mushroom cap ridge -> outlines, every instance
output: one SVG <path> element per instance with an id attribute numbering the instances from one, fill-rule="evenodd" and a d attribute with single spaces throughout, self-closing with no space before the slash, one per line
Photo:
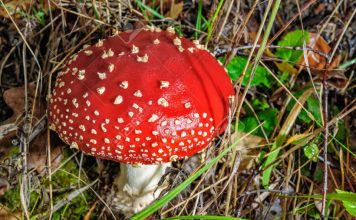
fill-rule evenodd
<path id="1" fill-rule="evenodd" d="M 204 149 L 225 128 L 229 105 L 228 97 L 235 94 L 231 82 L 222 66 L 210 53 L 186 39 L 166 31 L 152 31 L 143 29 L 137 32 L 124 32 L 85 48 L 73 56 L 65 65 L 62 72 L 58 75 L 49 106 L 49 119 L 51 126 L 65 142 L 93 156 L 125 163 L 136 163 L 149 164 L 173 161 L 186 158 Z"/>

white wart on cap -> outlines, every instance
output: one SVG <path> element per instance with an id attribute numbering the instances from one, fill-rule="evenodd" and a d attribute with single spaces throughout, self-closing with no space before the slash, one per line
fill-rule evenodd
<path id="1" fill-rule="evenodd" d="M 179 37 L 172 32 L 141 30 L 135 37 L 131 38 L 132 33 L 124 32 L 100 41 L 95 45 L 87 47 L 71 58 L 64 67 L 63 71 L 58 75 L 55 87 L 50 102 L 49 122 L 63 140 L 85 152 L 101 158 L 127 163 L 153 164 L 183 159 L 202 150 L 225 128 L 229 104 L 228 97 L 234 94 L 233 87 L 224 69 L 211 54 L 185 38 Z"/>

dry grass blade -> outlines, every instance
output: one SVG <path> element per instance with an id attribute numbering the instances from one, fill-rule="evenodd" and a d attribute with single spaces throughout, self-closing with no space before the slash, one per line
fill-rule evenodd
<path id="1" fill-rule="evenodd" d="M 355 102 L 355 58 L 354 38 L 355 2 L 347 0 L 336 1 L 296 0 L 253 1 L 247 0 L 204 1 L 162 0 L 158 1 L 128 0 L 113 1 L 25 0 L 20 1 L 0 0 L 0 219 L 36 219 L 42 217 L 49 219 L 125 219 L 115 202 L 117 188 L 113 181 L 120 173 L 119 165 L 110 161 L 99 160 L 70 148 L 48 129 L 47 108 L 57 76 L 71 57 L 84 47 L 121 32 L 139 29 L 148 24 L 164 29 L 172 25 L 177 34 L 190 40 L 199 40 L 224 64 L 235 87 L 236 97 L 231 100 L 226 132 L 210 143 L 210 148 L 185 161 L 176 161 L 165 177 L 170 187 L 156 199 L 162 206 L 146 211 L 144 216 L 150 219 L 218 219 L 239 217 L 249 219 L 354 219 L 347 202 L 356 192 L 356 155 Z M 228 151 L 229 145 L 244 137 L 237 146 Z M 200 167 L 206 169 L 206 163 L 212 166 L 201 173 Z M 219 84 L 214 75 L 210 81 Z M 172 74 L 172 79 L 179 78 Z M 223 153 L 227 154 L 216 160 Z"/>
<path id="2" fill-rule="evenodd" d="M 270 178 L 273 168 L 282 146 L 284 144 L 285 140 L 294 124 L 297 117 L 302 109 L 304 104 L 309 96 L 313 93 L 313 89 L 307 89 L 303 94 L 298 100 L 298 101 L 293 108 L 289 114 L 282 127 L 281 128 L 279 133 L 271 149 L 263 166 L 265 169 L 263 173 L 262 180 L 262 184 L 266 187 L 268 187 L 270 179 Z"/>

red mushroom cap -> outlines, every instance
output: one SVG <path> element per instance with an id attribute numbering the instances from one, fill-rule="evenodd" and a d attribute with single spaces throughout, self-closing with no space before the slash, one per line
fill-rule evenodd
<path id="1" fill-rule="evenodd" d="M 176 35 L 172 28 L 162 32 L 158 27 L 121 33 L 99 42 L 82 50 L 68 61 L 63 70 L 58 76 L 50 101 L 49 119 L 51 126 L 65 142 L 85 152 L 101 158 L 127 163 L 138 163 L 147 164 L 167 162 L 186 158 L 202 150 L 225 128 L 229 105 L 228 98 L 234 94 L 233 88 L 225 70 L 213 56 L 199 45 Z"/>

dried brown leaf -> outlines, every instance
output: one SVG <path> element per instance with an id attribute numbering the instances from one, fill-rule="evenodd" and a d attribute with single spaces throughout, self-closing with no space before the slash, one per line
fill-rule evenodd
<path id="1" fill-rule="evenodd" d="M 183 11 L 184 1 L 180 0 L 163 0 L 159 1 L 153 1 L 146 3 L 152 8 L 156 8 L 159 6 L 161 9 L 159 13 L 161 13 L 161 12 L 167 17 L 174 18 L 172 19 L 177 19 L 182 11 Z M 150 14 L 148 11 L 147 14 Z"/>
<path id="2" fill-rule="evenodd" d="M 165 16 L 168 17 L 175 19 L 177 19 L 182 11 L 183 11 L 184 2 L 180 2 L 176 3 L 174 0 L 173 3 L 171 5 L 169 12 L 166 13 Z"/>
<path id="3" fill-rule="evenodd" d="M 34 140 L 31 144 L 29 151 L 30 151 L 27 160 L 28 158 L 28 168 L 30 169 L 34 169 L 39 173 L 43 174 L 47 165 L 46 163 L 47 161 L 47 154 L 46 150 L 47 140 L 47 132 L 43 132 L 34 139 Z M 65 144 L 60 142 L 57 137 L 57 140 L 53 139 L 56 137 L 52 137 L 53 141 L 51 143 L 51 168 L 53 169 L 59 166 L 62 158 L 63 157 L 61 149 Z"/>
<path id="4" fill-rule="evenodd" d="M 6 179 L 1 177 L 0 180 L 0 197 L 4 195 L 6 191 L 8 191 L 10 187 L 10 186 L 7 180 Z"/>
<path id="5" fill-rule="evenodd" d="M 327 59 L 319 53 L 313 52 L 314 51 L 309 51 L 307 56 L 309 65 L 311 69 L 318 70 L 325 70 L 326 68 L 329 70 L 337 68 L 340 62 L 340 56 L 337 56 L 334 58 L 329 66 L 327 66 Z M 307 46 L 311 48 L 316 51 L 326 54 L 328 54 L 331 50 L 329 44 L 325 41 L 323 37 L 319 36 L 319 38 L 317 33 L 309 33 L 310 38 L 307 44 Z M 301 57 L 300 63 L 304 66 L 304 57 Z"/>
<path id="6" fill-rule="evenodd" d="M 1 125 L 12 123 L 19 120 L 24 112 L 25 108 L 25 95 L 24 91 L 25 91 L 24 87 L 19 87 L 15 88 L 12 88 L 5 91 L 3 97 L 5 101 L 5 102 L 12 110 L 13 111 L 13 115 L 8 119 L 0 124 Z M 34 109 L 35 110 L 34 114 L 30 113 L 30 115 L 33 115 L 34 122 L 36 122 L 45 114 L 46 104 L 42 98 L 42 101 L 40 97 L 36 97 L 36 105 Z M 32 103 L 35 101 L 36 87 L 33 83 L 29 83 L 31 84 L 28 84 L 28 94 L 27 94 L 29 110 L 31 111 L 32 109 Z"/>
<path id="7" fill-rule="evenodd" d="M 20 212 L 16 212 L 12 213 L 9 208 L 6 207 L 1 204 L 0 205 L 0 219 L 3 220 L 18 220 L 23 218 L 21 218 L 21 214 Z"/>
<path id="8" fill-rule="evenodd" d="M 35 169 L 38 173 L 42 173 L 45 169 L 47 160 L 47 149 L 48 151 L 47 142 L 47 129 L 40 128 L 35 127 L 36 123 L 45 117 L 46 103 L 43 98 L 38 95 L 35 98 L 36 92 L 36 86 L 31 83 L 28 86 L 28 92 L 27 96 L 29 113 L 32 117 L 32 124 L 33 128 L 32 132 L 39 128 L 39 133 L 30 143 L 28 158 L 28 169 Z M 5 103 L 13 110 L 13 115 L 1 124 L 3 128 L 6 125 L 16 123 L 20 128 L 22 125 L 23 117 L 25 109 L 25 91 L 24 87 L 7 89 L 4 93 L 4 97 Z M 56 135 L 51 136 L 51 164 L 53 169 L 58 166 L 62 157 L 61 147 L 65 144 L 60 141 Z M 17 130 L 12 130 L 0 138 L 0 152 L 7 154 L 14 146 L 15 147 L 12 141 L 17 137 Z M 31 113 L 32 107 L 35 101 L 35 106 L 33 114 Z"/>
<path id="9" fill-rule="evenodd" d="M 241 162 L 239 166 L 239 170 L 244 170 L 248 169 L 253 166 L 253 163 L 260 153 L 260 151 L 259 147 L 264 140 L 264 138 L 257 136 L 252 135 L 248 135 L 238 143 L 236 149 L 241 152 L 242 158 L 241 157 Z M 236 132 L 231 135 L 231 139 L 232 143 L 233 143 L 238 140 L 245 135 L 246 135 L 246 133 L 240 132 Z"/>

